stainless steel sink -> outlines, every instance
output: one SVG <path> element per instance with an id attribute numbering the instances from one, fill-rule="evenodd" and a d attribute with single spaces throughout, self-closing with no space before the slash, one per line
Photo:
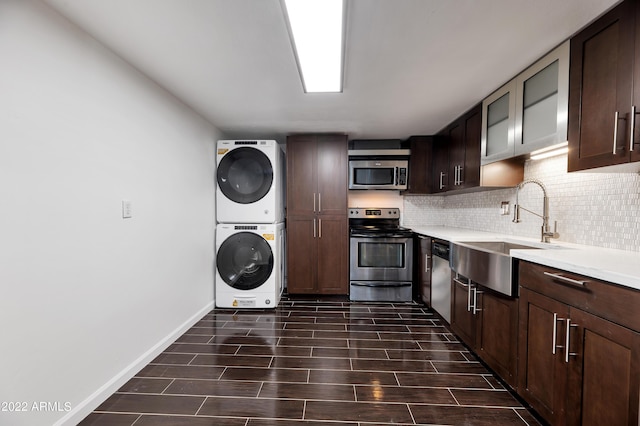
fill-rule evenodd
<path id="1" fill-rule="evenodd" d="M 516 249 L 543 249 L 539 246 L 528 245 L 503 241 L 481 241 L 477 242 L 452 242 L 451 247 L 451 269 L 476 283 L 497 291 L 508 296 L 517 296 L 517 261 L 510 256 L 510 251 Z"/>

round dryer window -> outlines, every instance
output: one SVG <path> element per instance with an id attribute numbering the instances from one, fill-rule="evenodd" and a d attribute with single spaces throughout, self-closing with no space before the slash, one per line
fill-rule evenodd
<path id="1" fill-rule="evenodd" d="M 241 290 L 252 290 L 262 285 L 271 276 L 274 265 L 273 251 L 264 238 L 254 233 L 248 232 L 239 232 L 226 239 L 218 249 L 217 258 L 217 268 L 223 280 L 232 287 Z"/>
<path id="2" fill-rule="evenodd" d="M 231 151 L 224 156 L 218 165 L 217 178 L 218 185 L 223 194 L 229 199 L 235 202 L 243 204 L 249 204 L 257 201 L 263 198 L 270 190 L 273 180 L 273 167 L 270 160 L 263 152 L 253 148 L 247 147 L 242 147 Z"/>

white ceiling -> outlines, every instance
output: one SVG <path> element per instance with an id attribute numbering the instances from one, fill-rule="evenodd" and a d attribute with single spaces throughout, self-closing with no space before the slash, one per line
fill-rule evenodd
<path id="1" fill-rule="evenodd" d="M 283 139 L 286 134 L 296 132 L 345 132 L 352 138 L 405 138 L 414 134 L 433 134 L 614 4 L 614 0 L 348 0 L 344 92 L 337 94 L 304 94 L 279 0 L 43 0 L 199 113 L 230 137 L 254 137 Z"/>

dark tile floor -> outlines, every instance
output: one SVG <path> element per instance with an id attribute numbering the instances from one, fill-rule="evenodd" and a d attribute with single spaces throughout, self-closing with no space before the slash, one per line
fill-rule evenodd
<path id="1" fill-rule="evenodd" d="M 81 425 L 189 425 L 244 426 L 271 425 L 288 426 L 345 424 L 350 425 L 415 424 L 460 425 L 538 425 L 537 421 L 441 323 L 430 311 L 420 305 L 380 303 L 374 304 L 353 303 L 330 300 L 302 300 L 285 298 L 276 310 L 213 310 L 87 417 Z"/>

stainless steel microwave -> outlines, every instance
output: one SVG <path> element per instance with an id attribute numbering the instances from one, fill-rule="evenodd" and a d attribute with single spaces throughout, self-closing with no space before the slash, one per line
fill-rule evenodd
<path id="1" fill-rule="evenodd" d="M 399 190 L 406 190 L 408 182 L 408 159 L 353 159 L 349 161 L 349 189 L 376 189 Z"/>

